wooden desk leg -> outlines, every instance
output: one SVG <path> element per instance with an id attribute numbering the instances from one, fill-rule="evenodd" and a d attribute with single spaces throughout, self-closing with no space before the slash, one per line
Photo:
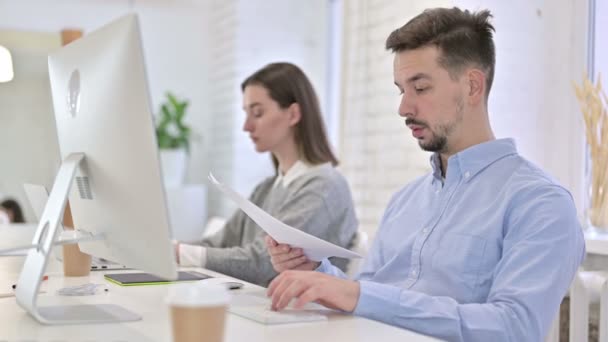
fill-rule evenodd
<path id="1" fill-rule="evenodd" d="M 81 252 L 77 244 L 63 245 L 63 260 L 64 276 L 85 276 L 90 273 L 91 261 L 91 256 Z M 66 45 L 82 37 L 84 31 L 77 29 L 65 29 L 61 31 L 62 45 Z M 74 225 L 71 213 L 70 205 L 68 200 L 64 213 L 63 222 L 64 229 L 68 230 L 70 229 L 74 229 Z"/>
<path id="2" fill-rule="evenodd" d="M 92 259 L 90 255 L 81 252 L 77 244 L 69 244 L 63 246 L 63 267 L 65 276 L 87 276 L 90 272 Z M 68 230 L 73 229 L 74 225 L 71 213 L 70 205 L 68 200 L 64 213 L 63 222 L 64 229 Z"/>

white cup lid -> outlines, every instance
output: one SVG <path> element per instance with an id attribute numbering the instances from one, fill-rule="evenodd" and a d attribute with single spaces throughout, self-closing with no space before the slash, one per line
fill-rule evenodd
<path id="1" fill-rule="evenodd" d="M 218 284 L 206 284 L 199 282 L 194 283 L 187 283 L 171 285 L 168 290 L 168 294 L 166 299 L 167 303 L 171 305 L 192 307 L 209 306 L 214 306 L 227 305 L 230 301 L 230 294 L 225 286 Z"/>

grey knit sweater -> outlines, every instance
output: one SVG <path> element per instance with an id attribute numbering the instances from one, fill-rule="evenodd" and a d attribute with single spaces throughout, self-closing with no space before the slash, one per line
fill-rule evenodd
<path id="1" fill-rule="evenodd" d="M 286 187 L 273 185 L 276 177 L 271 177 L 265 180 L 254 189 L 250 199 L 254 203 L 282 222 L 337 245 L 347 248 L 351 247 L 358 224 L 349 187 L 344 177 L 328 163 L 298 177 Z M 265 232 L 239 209 L 218 233 L 199 242 L 202 246 L 206 247 L 206 261 L 205 268 L 238 278 L 265 287 L 277 274 L 273 268 L 264 242 Z M 333 264 L 344 270 L 349 260 L 337 258 L 331 258 Z"/>

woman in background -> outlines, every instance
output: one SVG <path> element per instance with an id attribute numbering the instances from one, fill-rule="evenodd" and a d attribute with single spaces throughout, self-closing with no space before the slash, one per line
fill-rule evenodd
<path id="1" fill-rule="evenodd" d="M 0 203 L 0 211 L 4 211 L 4 212 L 8 217 L 10 223 L 23 223 L 25 222 L 23 214 L 20 206 L 16 200 L 11 199 L 7 199 Z"/>
<path id="2" fill-rule="evenodd" d="M 251 201 L 282 222 L 337 245 L 347 248 L 352 245 L 357 225 L 351 194 L 345 178 L 334 168 L 339 164 L 329 145 L 317 97 L 310 81 L 298 67 L 289 63 L 272 63 L 254 73 L 242 83 L 243 105 L 246 115 L 243 130 L 249 134 L 257 152 L 270 152 L 277 173 L 258 184 L 250 197 Z M 265 232 L 239 209 L 219 232 L 195 244 L 176 243 L 176 253 L 179 265 L 202 267 L 257 284 L 265 286 L 277 275 L 271 264 L 264 240 Z M 347 259 L 334 259 L 343 270 L 347 267 Z M 294 254 L 302 251 L 294 249 Z"/>

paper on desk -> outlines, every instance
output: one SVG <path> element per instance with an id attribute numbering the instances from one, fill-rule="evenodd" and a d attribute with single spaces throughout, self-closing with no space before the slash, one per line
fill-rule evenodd
<path id="1" fill-rule="evenodd" d="M 305 255 L 312 261 L 320 261 L 325 258 L 334 256 L 345 258 L 361 258 L 360 255 L 349 250 L 338 246 L 285 224 L 273 217 L 251 202 L 233 190 L 216 180 L 212 173 L 209 173 L 208 179 L 221 191 L 231 199 L 255 222 L 269 235 L 275 240 L 280 243 L 303 249 Z"/>

